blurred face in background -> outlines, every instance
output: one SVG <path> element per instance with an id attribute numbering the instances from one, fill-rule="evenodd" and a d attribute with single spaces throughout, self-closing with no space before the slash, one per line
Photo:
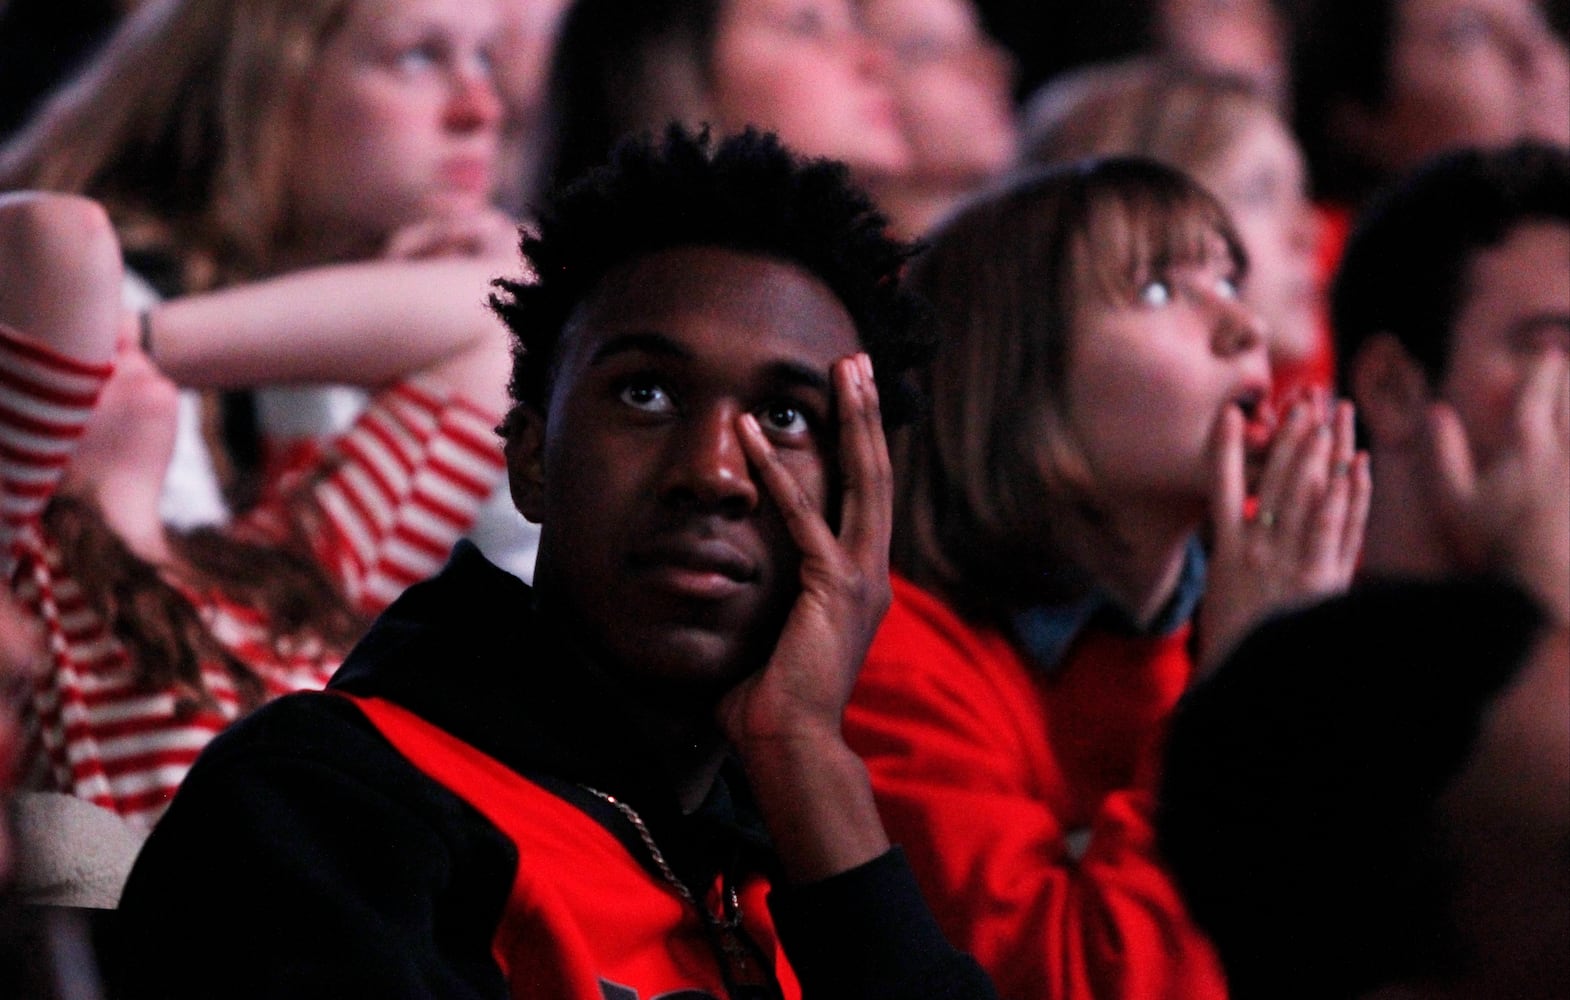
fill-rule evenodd
<path id="1" fill-rule="evenodd" d="M 1011 55 L 984 33 L 970 0 L 862 0 L 860 8 L 868 32 L 886 46 L 893 59 L 892 82 L 901 124 L 914 156 L 913 174 L 960 184 L 1003 171 L 1014 158 L 1017 138 L 1011 96 L 1014 68 Z"/>
<path id="2" fill-rule="evenodd" d="M 501 25 L 492 65 L 493 79 L 504 109 L 498 172 L 498 203 L 520 215 L 534 194 L 545 115 L 547 83 L 553 47 L 562 15 L 568 6 L 568 0 L 501 0 Z"/>
<path id="3" fill-rule="evenodd" d="M 362 0 L 352 6 L 345 23 L 324 50 L 300 115 L 298 154 L 291 165 L 290 194 L 298 221 L 318 232 L 327 247 L 374 248 L 396 229 L 423 220 L 460 217 L 488 206 L 496 181 L 496 157 L 502 110 L 490 67 L 500 23 L 497 0 Z"/>
<path id="4" fill-rule="evenodd" d="M 911 150 L 900 130 L 891 84 L 889 54 L 863 30 L 848 0 L 728 0 L 718 21 L 709 68 L 709 88 L 715 122 L 729 132 L 751 125 L 775 132 L 798 154 L 842 159 L 859 176 L 877 176 L 909 169 Z"/>
<path id="5" fill-rule="evenodd" d="M 1318 349 L 1324 290 L 1315 256 L 1319 226 L 1307 194 L 1306 166 L 1297 144 L 1279 117 L 1260 104 L 1240 113 L 1248 115 L 1235 140 L 1209 163 L 1194 169 L 1195 176 L 1225 205 L 1249 255 L 1249 277 L 1243 288 L 1243 301 L 1257 311 L 1264 320 L 1272 357 L 1302 359 Z"/>
<path id="6" fill-rule="evenodd" d="M 1161 49 L 1180 62 L 1199 70 L 1237 76 L 1248 80 L 1277 99 L 1283 96 L 1285 76 L 1283 26 L 1270 0 L 1164 0 L 1159 5 L 1157 25 Z"/>
<path id="7" fill-rule="evenodd" d="M 1465 295 L 1453 320 L 1448 361 L 1438 394 L 1456 408 L 1479 465 L 1489 468 L 1519 432 L 1515 428 L 1517 405 L 1529 375 L 1547 352 L 1570 354 L 1570 225 L 1546 221 L 1517 225 L 1498 245 L 1476 252 L 1467 268 Z"/>
<path id="8" fill-rule="evenodd" d="M 1397 4 L 1384 99 L 1370 114 L 1364 137 L 1387 170 L 1404 170 L 1436 153 L 1461 146 L 1499 147 L 1528 137 L 1570 146 L 1570 51 L 1550 27 L 1536 0 L 1404 0 Z"/>
<path id="9" fill-rule="evenodd" d="M 506 110 L 506 121 L 509 130 L 529 131 L 536 127 L 542 113 L 553 45 L 561 18 L 569 4 L 569 0 L 500 0 L 500 24 L 492 66 L 493 81 Z"/>

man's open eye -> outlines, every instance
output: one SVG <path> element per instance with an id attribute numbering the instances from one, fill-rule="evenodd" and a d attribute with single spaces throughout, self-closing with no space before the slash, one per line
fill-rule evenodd
<path id="1" fill-rule="evenodd" d="M 1138 301 L 1143 305 L 1151 307 L 1159 307 L 1167 305 L 1172 300 L 1172 293 L 1169 284 L 1163 280 L 1149 280 L 1139 287 L 1136 293 Z"/>
<path id="2" fill-rule="evenodd" d="M 787 403 L 774 403 L 763 408 L 756 415 L 760 424 L 766 431 L 783 434 L 792 435 L 806 433 L 810 428 L 810 423 L 804 412 L 797 407 Z"/>
<path id="3" fill-rule="evenodd" d="M 1216 292 L 1218 296 L 1229 301 L 1238 301 L 1241 295 L 1238 279 L 1234 276 L 1225 276 L 1216 281 Z"/>
<path id="4" fill-rule="evenodd" d="M 627 383 L 620 390 L 618 395 L 621 401 L 637 409 L 653 413 L 669 412 L 674 408 L 672 401 L 664 389 L 656 382 L 641 380 Z"/>

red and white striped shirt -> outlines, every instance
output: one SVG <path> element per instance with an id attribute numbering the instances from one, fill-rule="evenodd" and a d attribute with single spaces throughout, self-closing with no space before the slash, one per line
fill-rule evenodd
<path id="1" fill-rule="evenodd" d="M 242 710 L 234 681 L 219 662 L 201 665 L 209 702 L 194 704 L 189 691 L 139 687 L 126 652 L 66 570 L 40 519 L 113 366 L 85 364 L 0 327 L 0 565 L 20 599 L 46 623 L 51 669 L 40 679 L 25 713 L 33 785 L 82 797 L 148 827 L 156 820 L 200 750 Z M 296 461 L 266 501 L 232 526 L 248 540 L 278 541 L 288 537 L 302 505 L 311 511 L 309 538 L 318 559 L 359 611 L 374 615 L 410 584 L 436 571 L 493 486 L 504 462 L 492 431 L 497 416 L 472 403 L 410 381 L 381 392 L 350 430 L 316 454 L 313 462 Z M 268 639 L 265 616 L 222 595 L 170 579 L 190 599 L 215 637 L 256 673 L 268 697 L 325 686 L 340 655 L 309 641 L 280 654 Z"/>

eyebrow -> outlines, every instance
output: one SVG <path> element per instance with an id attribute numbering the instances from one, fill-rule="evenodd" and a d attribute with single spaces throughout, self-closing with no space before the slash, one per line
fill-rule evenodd
<path id="1" fill-rule="evenodd" d="M 643 353 L 684 361 L 691 361 L 695 357 L 690 350 L 664 334 L 653 331 L 636 331 L 611 336 L 595 350 L 588 363 L 591 368 L 622 355 L 634 353 Z M 763 381 L 774 384 L 806 389 L 827 393 L 831 392 L 831 383 L 827 374 L 809 365 L 794 361 L 777 360 L 766 364 L 763 373 Z"/>
<path id="2" fill-rule="evenodd" d="M 607 339 L 598 347 L 590 358 L 588 364 L 593 367 L 622 354 L 633 353 L 645 353 L 665 356 L 689 361 L 692 356 L 691 352 L 668 337 L 655 331 L 620 333 Z"/>

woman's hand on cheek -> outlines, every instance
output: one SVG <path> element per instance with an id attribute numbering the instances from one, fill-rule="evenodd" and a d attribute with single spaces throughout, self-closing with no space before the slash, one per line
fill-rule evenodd
<path id="1" fill-rule="evenodd" d="M 1212 503 L 1212 548 L 1206 591 L 1200 610 L 1200 669 L 1211 670 L 1256 623 L 1273 613 L 1340 592 L 1350 584 L 1360 552 L 1371 490 L 1367 454 L 1356 450 L 1354 413 L 1350 402 L 1331 402 L 1317 391 L 1295 404 L 1269 446 L 1252 509 L 1247 496 L 1242 416 L 1234 407 L 1222 415 L 1215 439 L 1215 484 Z"/>

